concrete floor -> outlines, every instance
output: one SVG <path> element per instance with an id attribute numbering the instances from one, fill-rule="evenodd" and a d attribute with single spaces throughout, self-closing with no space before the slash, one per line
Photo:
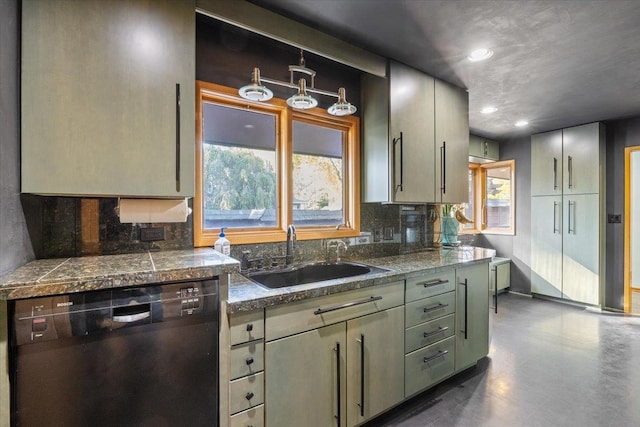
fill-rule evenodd
<path id="1" fill-rule="evenodd" d="M 600 314 L 564 304 L 512 294 L 500 294 L 498 315 L 491 312 L 493 330 L 489 356 L 479 362 L 477 366 L 416 397 L 366 426 L 429 427 L 455 426 L 462 427 L 492 426 L 527 427 L 613 427 L 640 426 L 640 318 L 613 314 Z"/>

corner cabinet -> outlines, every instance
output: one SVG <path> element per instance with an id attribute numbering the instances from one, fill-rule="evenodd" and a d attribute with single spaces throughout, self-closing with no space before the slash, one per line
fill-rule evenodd
<path id="1" fill-rule="evenodd" d="M 24 0 L 22 8 L 22 192 L 38 194 L 159 197 L 184 197 L 194 195 L 195 85 L 195 0 L 121 1 L 86 0 L 72 1 Z"/>
<path id="2" fill-rule="evenodd" d="M 605 252 L 604 248 L 605 218 L 605 127 L 598 122 L 534 135 L 531 142 L 532 167 L 531 176 L 531 287 L 532 293 L 598 306 L 603 299 Z"/>
<path id="3" fill-rule="evenodd" d="M 419 71 L 399 63 L 390 61 L 387 79 L 365 74 L 362 79 L 363 167 L 363 202 L 424 203 L 428 202 L 449 203 L 468 201 L 468 179 L 467 174 L 469 130 L 468 123 L 468 95 L 466 91 L 431 77 Z"/>

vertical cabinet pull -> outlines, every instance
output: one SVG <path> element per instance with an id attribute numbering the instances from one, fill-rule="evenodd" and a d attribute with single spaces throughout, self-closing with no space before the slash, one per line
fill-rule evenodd
<path id="1" fill-rule="evenodd" d="M 488 155 L 488 144 L 485 140 L 484 145 L 484 157 L 486 158 Z"/>
<path id="2" fill-rule="evenodd" d="M 553 175 L 554 173 L 553 180 L 553 186 L 554 190 L 556 190 L 558 189 L 557 180 L 557 159 L 555 156 L 553 159 Z"/>
<path id="3" fill-rule="evenodd" d="M 395 192 L 399 191 L 403 192 L 403 132 L 400 132 L 399 138 L 394 138 L 392 142 L 393 144 L 393 159 L 394 167 L 396 163 L 395 158 L 396 148 L 396 144 L 400 143 L 400 183 L 395 185 Z M 395 177 L 395 171 L 394 174 Z"/>
<path id="4" fill-rule="evenodd" d="M 337 422 L 337 426 L 340 427 L 341 425 L 341 373 L 340 364 L 341 360 L 340 353 L 340 343 L 336 341 L 336 346 L 334 350 L 336 354 L 336 365 L 337 373 L 336 377 L 337 381 L 337 390 L 336 394 L 337 398 L 337 414 L 334 416 Z"/>
<path id="5" fill-rule="evenodd" d="M 557 222 L 557 216 L 556 211 L 557 213 L 558 202 L 555 202 L 554 200 L 553 213 L 553 234 L 557 234 L 555 233 L 560 231 L 559 230 L 556 226 Z"/>
<path id="6" fill-rule="evenodd" d="M 460 332 L 464 332 L 464 339 L 467 340 L 468 336 L 467 329 L 468 331 L 468 279 L 465 278 L 464 283 L 459 283 L 460 285 L 465 287 L 464 306 L 464 330 Z"/>
<path id="7" fill-rule="evenodd" d="M 175 170 L 176 176 L 176 191 L 180 193 L 180 177 L 181 173 L 180 171 L 181 155 L 180 126 L 181 106 L 180 85 L 178 82 L 176 85 L 176 127 L 175 148 L 176 152 L 175 156 L 176 158 Z"/>
<path id="8" fill-rule="evenodd" d="M 569 200 L 568 203 L 568 234 L 576 234 L 575 231 L 575 203 L 577 202 Z M 573 224 L 573 229 L 572 226 L 572 218 L 574 219 Z"/>
<path id="9" fill-rule="evenodd" d="M 446 194 L 446 141 L 443 141 L 440 149 L 441 153 L 441 190 L 442 194 Z"/>
<path id="10" fill-rule="evenodd" d="M 364 371 L 365 367 L 364 365 L 365 361 L 365 337 L 361 333 L 359 343 L 360 341 L 360 402 L 358 405 L 360 409 L 360 416 L 364 417 L 365 382 L 365 375 Z"/>
<path id="11" fill-rule="evenodd" d="M 568 188 L 571 189 L 573 188 L 572 175 L 572 156 L 568 156 Z"/>

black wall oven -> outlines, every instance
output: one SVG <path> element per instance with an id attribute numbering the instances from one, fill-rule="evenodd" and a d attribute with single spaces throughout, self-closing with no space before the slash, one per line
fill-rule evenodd
<path id="1" fill-rule="evenodd" d="M 12 425 L 29 427 L 76 426 L 218 426 L 218 345 L 219 315 L 218 280 L 200 281 L 96 291 L 10 301 L 12 415 Z"/>

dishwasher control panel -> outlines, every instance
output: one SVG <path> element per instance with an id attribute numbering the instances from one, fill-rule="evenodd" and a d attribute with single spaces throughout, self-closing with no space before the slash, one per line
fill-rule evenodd
<path id="1" fill-rule="evenodd" d="M 188 317 L 206 315 L 218 310 L 218 280 L 204 280 L 200 281 L 93 291 L 48 297 L 40 297 L 13 301 L 12 327 L 14 331 L 15 344 L 20 345 L 69 337 L 90 335 L 96 333 L 102 333 L 146 324 L 179 320 Z"/>

